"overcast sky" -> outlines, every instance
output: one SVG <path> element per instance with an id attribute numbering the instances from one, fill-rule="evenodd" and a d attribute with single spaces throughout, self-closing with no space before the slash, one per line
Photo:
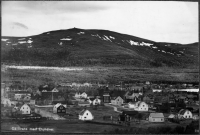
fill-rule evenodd
<path id="1" fill-rule="evenodd" d="M 73 27 L 85 29 L 103 29 L 131 35 L 159 42 L 189 43 L 198 42 L 198 2 L 188 2 L 152 1 L 136 1 L 138 2 L 130 1 L 67 1 L 2 1 L 2 36 L 27 36 L 34 35 L 53 30 L 66 29 L 73 28 Z"/>

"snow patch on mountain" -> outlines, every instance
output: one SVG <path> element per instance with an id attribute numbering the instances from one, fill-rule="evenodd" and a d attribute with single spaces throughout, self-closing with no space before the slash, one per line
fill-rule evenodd
<path id="1" fill-rule="evenodd" d="M 164 45 L 167 46 L 172 46 L 170 44 L 166 44 L 168 45 Z"/>
<path id="2" fill-rule="evenodd" d="M 59 40 L 68 40 L 68 41 L 73 39 L 71 38 L 63 38 Z"/>
<path id="3" fill-rule="evenodd" d="M 114 37 L 110 36 L 108 36 L 112 39 L 116 39 Z"/>
<path id="4" fill-rule="evenodd" d="M 27 43 L 32 43 L 33 41 L 32 40 L 28 40 Z"/>
<path id="5" fill-rule="evenodd" d="M 151 47 L 150 46 L 154 44 L 149 43 L 141 42 L 143 43 L 140 43 L 140 45 L 145 46 Z"/>
<path id="6" fill-rule="evenodd" d="M 6 41 L 10 39 L 3 39 L 2 37 L 1 41 Z"/>
<path id="7" fill-rule="evenodd" d="M 18 41 L 19 45 L 20 44 L 28 43 L 26 41 Z"/>
<path id="8" fill-rule="evenodd" d="M 85 32 L 80 32 L 76 34 L 79 34 L 77 35 L 85 34 Z"/>
<path id="9" fill-rule="evenodd" d="M 111 42 L 113 42 L 105 35 L 103 36 L 107 39 L 104 40 L 107 40 Z"/>
<path id="10" fill-rule="evenodd" d="M 62 46 L 64 44 L 61 42 L 59 42 L 58 45 Z"/>
<path id="11" fill-rule="evenodd" d="M 157 49 L 159 47 L 153 46 L 152 47 L 153 49 Z"/>
<path id="12" fill-rule="evenodd" d="M 25 40 L 25 38 L 20 38 L 22 39 L 17 39 L 20 40 Z"/>
<path id="13" fill-rule="evenodd" d="M 135 42 L 131 40 L 129 41 L 131 45 L 137 45 L 138 47 L 139 43 L 137 42 Z"/>

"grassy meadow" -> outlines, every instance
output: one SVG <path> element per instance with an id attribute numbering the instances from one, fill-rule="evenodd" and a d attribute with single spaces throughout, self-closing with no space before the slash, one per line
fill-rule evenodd
<path id="1" fill-rule="evenodd" d="M 120 66 L 122 67 L 71 67 L 72 69 L 74 68 L 74 70 L 52 69 L 25 69 L 7 68 L 7 70 L 3 71 L 1 71 L 1 77 L 2 81 L 9 81 L 14 80 L 21 81 L 27 84 L 27 85 L 38 86 L 42 84 L 51 82 L 55 83 L 66 82 L 66 81 L 80 83 L 86 83 L 84 82 L 93 83 L 111 83 L 109 84 L 115 83 L 119 83 L 119 81 L 124 81 L 128 82 L 135 81 L 158 81 L 163 82 L 167 81 L 172 82 L 198 82 L 199 74 L 199 70 L 197 69 L 185 69 L 163 68 L 146 68 L 124 67 Z M 81 70 L 76 70 L 76 68 L 81 68 Z"/>

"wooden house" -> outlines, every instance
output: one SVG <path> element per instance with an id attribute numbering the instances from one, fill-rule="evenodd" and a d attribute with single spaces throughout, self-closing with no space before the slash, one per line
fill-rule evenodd
<path id="1" fill-rule="evenodd" d="M 92 103 L 94 105 L 100 105 L 101 104 L 101 100 L 97 98 L 93 100 Z"/>
<path id="2" fill-rule="evenodd" d="M 110 93 L 107 91 L 106 90 L 103 94 L 103 102 L 106 103 L 110 103 L 111 101 Z"/>
<path id="3" fill-rule="evenodd" d="M 58 92 L 60 91 L 56 88 L 55 88 L 51 91 L 54 92 Z"/>
<path id="4" fill-rule="evenodd" d="M 120 96 L 116 97 L 111 98 L 111 104 L 121 106 L 122 105 L 124 101 L 122 97 Z"/>
<path id="5" fill-rule="evenodd" d="M 186 109 L 181 109 L 178 113 L 178 118 L 180 119 L 184 119 L 182 118 L 187 119 L 191 119 L 193 117 L 192 112 Z"/>
<path id="6" fill-rule="evenodd" d="M 65 114 L 66 112 L 66 108 L 63 104 L 59 103 L 55 104 L 57 105 L 54 105 L 53 109 L 53 113 Z"/>
<path id="7" fill-rule="evenodd" d="M 147 104 L 145 102 L 139 101 L 135 103 L 132 102 L 128 103 L 129 108 L 132 108 L 137 111 L 148 111 L 148 107 L 149 108 Z"/>
<path id="8" fill-rule="evenodd" d="M 121 113 L 118 117 L 118 120 L 124 122 L 129 122 L 133 119 L 135 119 L 138 114 L 138 112 L 136 111 L 123 111 L 122 114 Z"/>
<path id="9" fill-rule="evenodd" d="M 90 102 L 86 101 L 82 101 L 84 102 L 78 102 L 78 106 L 85 107 L 90 107 Z"/>
<path id="10" fill-rule="evenodd" d="M 31 96 L 28 96 L 28 95 L 24 97 L 23 100 L 25 102 L 29 102 L 31 100 Z"/>
<path id="11" fill-rule="evenodd" d="M 84 92 L 79 96 L 82 98 L 87 98 L 87 94 L 88 93 Z"/>
<path id="12" fill-rule="evenodd" d="M 138 93 L 133 92 L 135 91 L 127 91 L 124 96 L 124 99 L 126 103 L 131 102 L 132 102 L 135 97 L 137 98 L 141 95 Z"/>
<path id="13" fill-rule="evenodd" d="M 83 110 L 79 113 L 79 120 L 85 121 L 89 121 L 94 119 L 94 117 L 90 111 L 85 109 Z"/>
<path id="14" fill-rule="evenodd" d="M 149 122 L 164 122 L 165 121 L 163 113 L 150 113 L 149 117 L 148 118 Z"/>
<path id="15" fill-rule="evenodd" d="M 29 105 L 27 104 L 23 104 L 25 105 L 22 105 L 20 109 L 22 115 L 23 114 L 31 114 L 31 109 Z"/>
<path id="16" fill-rule="evenodd" d="M 6 98 L 1 98 L 1 105 L 2 103 L 4 107 L 11 107 L 12 103 L 11 103 L 10 99 Z"/>

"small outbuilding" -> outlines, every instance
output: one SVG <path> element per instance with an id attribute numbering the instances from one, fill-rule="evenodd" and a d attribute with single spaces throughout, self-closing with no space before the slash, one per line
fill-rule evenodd
<path id="1" fill-rule="evenodd" d="M 164 122 L 165 121 L 163 113 L 150 113 L 149 117 L 148 118 L 149 122 Z"/>

